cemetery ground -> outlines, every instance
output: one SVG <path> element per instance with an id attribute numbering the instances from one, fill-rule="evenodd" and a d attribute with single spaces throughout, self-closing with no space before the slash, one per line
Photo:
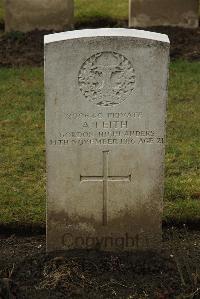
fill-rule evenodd
<path id="1" fill-rule="evenodd" d="M 1 153 L 1 203 L 0 226 L 13 230 L 19 230 L 21 225 L 29 230 L 33 225 L 33 230 L 44 227 L 45 221 L 45 156 L 44 133 L 44 107 L 43 74 L 42 68 L 36 67 L 23 67 L 19 68 L 0 68 L 1 118 L 1 136 L 2 140 Z M 175 224 L 185 223 L 189 225 L 199 226 L 200 217 L 199 164 L 199 85 L 200 78 L 199 62 L 191 62 L 178 60 L 171 63 L 170 72 L 167 129 L 165 197 L 164 222 Z"/>
<path id="2" fill-rule="evenodd" d="M 0 158 L 1 162 L 0 175 L 0 192 L 1 196 L 0 223 L 0 298 L 133 298 L 137 299 L 200 298 L 200 189 L 200 180 L 199 159 L 200 153 L 199 96 L 200 92 L 199 29 L 192 30 L 164 28 L 156 28 L 161 32 L 168 33 L 172 41 L 167 124 L 164 213 L 163 220 L 163 244 L 160 252 L 114 253 L 101 253 L 97 251 L 77 251 L 45 253 L 45 167 L 43 66 L 43 32 L 35 32 L 28 34 L 12 33 L 8 35 L 1 34 L 0 39 L 0 114 L 1 124 L 0 129 L 1 137 Z M 87 9 L 83 10 L 86 1 L 80 1 L 76 19 L 76 28 L 90 27 L 127 26 L 127 4 L 121 1 L 98 1 L 95 11 L 91 11 L 92 0 L 87 2 Z M 3 11 L 0 5 L 0 27 L 3 28 Z M 113 2 L 117 2 L 117 10 L 113 10 Z"/>
<path id="3" fill-rule="evenodd" d="M 2 278 L 0 288 L 6 294 L 16 293 L 19 298 L 65 298 L 66 294 L 71 298 L 188 298 L 183 296 L 191 294 L 190 298 L 200 298 L 192 295 L 200 296 L 198 289 L 200 273 L 198 267 L 200 260 L 199 252 L 200 240 L 199 230 L 200 224 L 199 161 L 199 88 L 200 74 L 198 61 L 179 60 L 171 62 L 170 73 L 167 130 L 166 169 L 164 213 L 163 222 L 164 226 L 163 243 L 163 248 L 160 254 L 152 253 L 145 255 L 139 253 L 130 255 L 122 254 L 90 252 L 76 252 L 45 254 L 45 165 L 43 67 L 0 68 L 1 118 L 1 205 L 0 224 L 1 234 L 0 257 L 0 274 Z M 187 223 L 188 231 L 176 229 L 175 233 L 167 231 L 172 226 L 181 227 Z"/>

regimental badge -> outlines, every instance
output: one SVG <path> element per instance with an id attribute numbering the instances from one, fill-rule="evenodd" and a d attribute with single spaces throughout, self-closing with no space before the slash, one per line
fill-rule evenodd
<path id="1" fill-rule="evenodd" d="M 130 61 L 126 57 L 121 54 L 114 52 L 101 52 L 93 55 L 84 62 L 80 69 L 78 77 L 78 81 L 80 89 L 85 98 L 89 101 L 99 106 L 114 106 L 124 102 L 135 89 L 135 71 Z"/>

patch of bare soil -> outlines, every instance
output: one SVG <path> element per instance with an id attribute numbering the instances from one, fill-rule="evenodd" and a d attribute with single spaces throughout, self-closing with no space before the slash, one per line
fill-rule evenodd
<path id="1" fill-rule="evenodd" d="M 200 233 L 195 231 L 187 232 L 182 230 L 170 231 L 165 229 L 162 248 L 160 252 L 136 252 L 130 253 L 124 252 L 118 253 L 94 251 L 90 250 L 72 250 L 64 252 L 45 253 L 45 236 L 23 237 L 18 237 L 14 235 L 7 237 L 1 235 L 0 244 L 0 299 L 23 298 L 25 299 L 56 298 L 109 298 L 127 298 L 142 299 L 146 298 L 155 299 L 168 299 L 172 298 L 183 299 L 200 299 Z"/>
<path id="2" fill-rule="evenodd" d="M 171 44 L 170 55 L 172 59 L 183 58 L 181 59 L 195 60 L 199 60 L 200 58 L 200 28 L 194 29 L 187 29 L 175 27 L 150 27 L 152 28 L 147 28 L 147 30 L 161 33 L 166 34 L 169 36 L 170 42 Z"/>
<path id="3" fill-rule="evenodd" d="M 5 66 L 9 67 L 18 66 L 22 66 L 26 65 L 31 66 L 39 66 L 43 65 L 43 41 L 44 35 L 53 32 L 41 31 L 36 31 L 25 34 L 17 32 L 13 32 L 8 34 L 1 34 L 0 39 L 0 66 Z M 146 28 L 145 30 L 153 31 L 168 34 L 171 42 L 171 58 L 181 58 L 191 60 L 200 60 L 200 28 L 194 29 L 187 29 L 175 27 L 152 27 L 150 28 Z M 110 27 L 127 27 L 127 21 L 120 21 L 114 20 L 107 18 L 103 18 L 97 19 L 96 18 L 80 23 L 76 23 L 75 29 L 91 28 Z"/>

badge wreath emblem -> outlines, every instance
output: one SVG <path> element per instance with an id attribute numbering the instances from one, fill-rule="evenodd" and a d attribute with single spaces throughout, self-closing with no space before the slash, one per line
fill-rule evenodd
<path id="1" fill-rule="evenodd" d="M 115 52 L 102 52 L 96 54 L 92 56 L 83 63 L 79 72 L 78 79 L 79 86 L 81 91 L 87 100 L 99 106 L 113 106 L 117 105 L 121 103 L 134 91 L 135 83 L 135 71 L 133 68 L 131 62 L 127 58 L 120 54 Z"/>

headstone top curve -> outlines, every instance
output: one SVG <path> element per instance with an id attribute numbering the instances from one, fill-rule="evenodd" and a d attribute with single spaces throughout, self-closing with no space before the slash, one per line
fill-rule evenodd
<path id="1" fill-rule="evenodd" d="M 99 29 L 90 29 L 76 30 L 57 33 L 53 34 L 45 35 L 44 38 L 44 44 L 46 44 L 63 41 L 65 40 L 69 40 L 81 38 L 100 37 L 127 37 L 140 38 L 158 41 L 166 43 L 170 43 L 168 36 L 165 34 L 158 33 L 147 31 L 134 29 L 116 28 L 101 28 Z"/>

